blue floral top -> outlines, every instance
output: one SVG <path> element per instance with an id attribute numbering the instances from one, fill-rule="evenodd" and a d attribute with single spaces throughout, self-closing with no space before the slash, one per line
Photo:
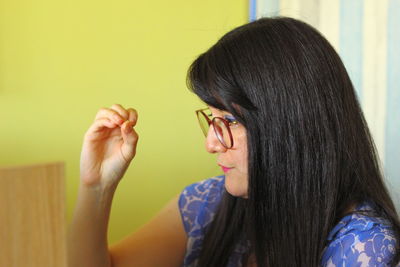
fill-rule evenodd
<path id="1" fill-rule="evenodd" d="M 395 252 L 395 246 L 396 242 L 390 227 L 385 220 L 358 214 L 351 214 L 342 218 L 340 222 L 332 229 L 328 237 L 329 244 L 324 251 L 322 259 L 321 266 L 329 266 L 333 267 L 340 266 L 389 266 L 388 263 L 392 258 Z M 224 184 L 224 176 L 218 176 L 187 186 L 182 192 L 179 199 L 179 206 L 185 230 L 188 237 L 186 253 L 182 267 L 190 267 L 195 266 L 200 252 L 206 226 L 212 221 L 217 207 L 225 189 Z M 243 255 L 247 250 L 249 244 L 238 244 L 228 262 L 228 267 L 242 267 L 241 259 Z M 370 210 L 373 208 L 365 203 L 357 206 L 356 210 Z"/>

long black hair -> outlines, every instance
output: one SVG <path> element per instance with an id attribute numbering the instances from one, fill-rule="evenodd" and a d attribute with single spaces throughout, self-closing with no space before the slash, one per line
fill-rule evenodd
<path id="1" fill-rule="evenodd" d="M 231 112 L 245 127 L 247 134 L 249 186 L 247 199 L 236 198 L 225 193 L 215 218 L 208 227 L 198 261 L 198 267 L 225 267 L 230 256 L 237 245 L 245 240 L 249 242 L 250 252 L 254 254 L 258 266 L 319 266 L 329 233 L 352 206 L 367 201 L 373 203 L 377 216 L 387 219 L 392 225 L 396 241 L 394 263 L 400 260 L 400 222 L 393 203 L 385 186 L 377 152 L 352 84 L 341 60 L 331 45 L 317 30 L 305 23 L 291 18 L 277 17 L 260 19 L 237 28 L 226 34 L 214 45 L 194 61 L 188 72 L 188 87 L 208 105 Z"/>

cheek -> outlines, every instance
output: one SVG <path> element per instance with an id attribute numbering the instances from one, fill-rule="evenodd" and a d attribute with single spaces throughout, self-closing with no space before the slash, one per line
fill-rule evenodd
<path id="1" fill-rule="evenodd" d="M 242 172 L 247 174 L 248 164 L 248 156 L 247 145 L 248 144 L 244 143 L 241 148 L 238 152 L 239 152 L 238 159 L 239 157 L 239 162 Z"/>
<path id="2" fill-rule="evenodd" d="M 248 157 L 247 142 L 247 138 L 246 133 L 244 129 L 239 129 L 241 130 L 238 134 L 236 139 L 237 143 L 235 152 L 238 165 L 238 167 L 240 167 L 242 173 L 243 173 L 247 174 L 248 164 Z"/>
<path id="3" fill-rule="evenodd" d="M 246 155 L 244 151 L 240 156 L 239 164 L 238 164 L 240 168 L 241 172 L 247 174 L 248 164 L 247 157 L 247 153 Z"/>

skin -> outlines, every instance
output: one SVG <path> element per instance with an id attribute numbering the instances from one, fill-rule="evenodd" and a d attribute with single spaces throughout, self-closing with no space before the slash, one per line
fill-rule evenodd
<path id="1" fill-rule="evenodd" d="M 228 193 L 237 197 L 247 198 L 248 186 L 247 144 L 246 128 L 241 124 L 239 123 L 230 127 L 234 142 L 234 146 L 227 150 L 219 141 L 212 127 L 209 129 L 205 144 L 206 150 L 210 153 L 218 155 L 217 160 L 217 164 L 233 169 L 231 169 L 225 173 L 225 187 Z M 210 106 L 209 109 L 211 110 L 213 117 L 222 117 L 226 116 L 233 117 L 233 115 L 228 112 L 220 110 Z"/>
<path id="2" fill-rule="evenodd" d="M 183 226 L 178 204 L 179 194 L 174 197 L 157 215 L 139 229 L 115 244 L 109 246 L 107 240 L 108 222 L 114 193 L 126 170 L 134 158 L 139 137 L 134 128 L 138 118 L 136 110 L 116 104 L 109 108 L 103 108 L 99 110 L 92 124 L 86 133 L 84 138 L 81 156 L 80 175 L 80 182 L 77 202 L 73 218 L 68 230 L 68 266 L 73 267 L 83 266 L 88 267 L 178 267 L 182 264 L 186 250 L 187 236 Z M 205 143 L 206 149 L 209 153 L 217 154 L 217 164 L 233 168 L 226 173 L 225 186 L 228 192 L 234 196 L 247 198 L 247 148 L 246 131 L 243 125 L 235 124 L 230 127 L 234 140 L 234 145 L 230 150 L 223 147 L 210 127 Z M 232 116 L 228 112 L 209 107 L 214 117 Z M 254 255 L 251 255 L 246 267 L 256 266 Z"/>
<path id="3" fill-rule="evenodd" d="M 187 236 L 183 226 L 178 204 L 179 194 L 173 198 L 159 213 L 146 224 L 117 243 L 109 246 L 107 240 L 108 222 L 114 193 L 118 185 L 129 165 L 133 164 L 139 137 L 135 130 L 138 115 L 135 109 L 116 104 L 108 108 L 103 108 L 99 110 L 84 137 L 81 155 L 80 168 L 80 180 L 77 203 L 75 209 L 73 218 L 68 230 L 68 258 L 69 266 L 102 267 L 176 267 L 181 266 L 186 250 Z M 217 164 L 232 168 L 226 173 L 225 186 L 230 194 L 240 197 L 247 197 L 247 156 L 246 133 L 245 128 L 239 124 L 231 125 L 231 130 L 234 140 L 234 146 L 230 149 L 224 148 L 215 135 L 214 131 L 210 130 L 206 139 L 206 150 L 210 153 L 217 154 Z M 232 114 L 210 107 L 213 116 L 223 117 Z"/>
<path id="4" fill-rule="evenodd" d="M 80 166 L 80 181 L 77 201 L 73 217 L 68 229 L 68 240 L 67 245 L 68 263 L 70 267 L 161 267 L 176 267 L 181 266 L 186 249 L 187 237 L 183 225 L 178 204 L 178 195 L 168 202 L 165 207 L 146 224 L 117 243 L 109 246 L 107 240 L 108 225 L 112 202 L 115 191 L 126 170 L 133 162 L 139 137 L 134 128 L 138 119 L 138 115 L 135 109 L 129 108 L 116 104 L 108 108 L 103 108 L 98 111 L 92 124 L 85 134 L 82 148 Z M 131 212 L 135 214 L 134 207 Z M 137 203 L 138 206 L 144 203 Z"/>

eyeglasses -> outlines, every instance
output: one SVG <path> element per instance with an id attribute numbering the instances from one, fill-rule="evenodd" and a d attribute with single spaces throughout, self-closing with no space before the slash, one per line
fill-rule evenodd
<path id="1" fill-rule="evenodd" d="M 215 117 L 211 119 L 212 115 L 209 109 L 206 108 L 195 111 L 201 128 L 206 138 L 211 124 L 212 125 L 215 133 L 219 141 L 225 148 L 229 149 L 233 147 L 233 139 L 230 127 L 231 124 L 236 124 L 238 121 L 233 121 L 231 122 L 223 118 L 219 117 Z"/>

